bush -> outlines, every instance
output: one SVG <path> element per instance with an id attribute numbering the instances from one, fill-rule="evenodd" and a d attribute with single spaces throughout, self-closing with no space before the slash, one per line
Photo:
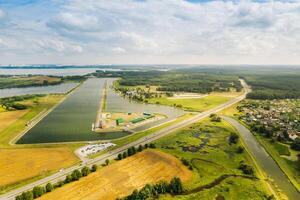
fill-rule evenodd
<path id="1" fill-rule="evenodd" d="M 91 172 L 96 172 L 97 170 L 97 165 L 93 164 L 95 165 L 92 165 Z"/>
<path id="2" fill-rule="evenodd" d="M 46 192 L 44 187 L 39 186 L 35 186 L 32 191 L 33 195 L 33 197 L 34 199 L 40 197 L 41 196 Z"/>
<path id="3" fill-rule="evenodd" d="M 123 158 L 122 154 L 120 154 L 122 153 L 118 154 L 117 159 L 118 160 L 122 160 Z"/>
<path id="4" fill-rule="evenodd" d="M 75 170 L 71 173 L 72 181 L 76 181 L 80 179 L 82 176 L 81 172 L 80 171 L 76 169 L 77 170 Z"/>
<path id="5" fill-rule="evenodd" d="M 252 167 L 243 163 L 241 163 L 239 167 L 237 168 L 241 170 L 242 170 L 243 173 L 249 175 L 253 175 L 254 173 L 254 171 Z"/>
<path id="6" fill-rule="evenodd" d="M 82 168 L 81 171 L 82 176 L 86 176 L 90 173 L 90 169 L 86 166 Z"/>
<path id="7" fill-rule="evenodd" d="M 300 151 L 300 140 L 298 137 L 296 140 L 292 142 L 291 147 L 291 149 L 298 151 Z"/>
<path id="8" fill-rule="evenodd" d="M 107 158 L 105 161 L 105 162 L 106 167 L 109 163 L 109 160 Z"/>
<path id="9" fill-rule="evenodd" d="M 238 142 L 239 136 L 235 133 L 231 133 L 229 137 L 229 144 L 231 145 L 232 144 L 236 144 Z"/>
<path id="10" fill-rule="evenodd" d="M 47 183 L 45 187 L 46 191 L 46 192 L 50 192 L 54 189 L 52 184 L 51 183 Z"/>
<path id="11" fill-rule="evenodd" d="M 143 146 L 141 145 L 139 145 L 137 151 L 139 152 L 143 151 Z"/>
<path id="12" fill-rule="evenodd" d="M 156 148 L 155 144 L 154 143 L 150 143 L 149 148 L 153 148 L 152 149 Z"/>
<path id="13" fill-rule="evenodd" d="M 236 151 L 236 153 L 240 154 L 244 152 L 244 148 L 240 146 L 239 146 Z"/>

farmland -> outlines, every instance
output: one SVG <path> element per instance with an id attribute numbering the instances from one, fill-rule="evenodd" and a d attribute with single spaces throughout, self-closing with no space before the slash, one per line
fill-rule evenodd
<path id="1" fill-rule="evenodd" d="M 121 161 L 116 162 L 76 182 L 71 183 L 67 185 L 41 197 L 40 200 L 60 199 L 97 200 L 115 199 L 115 198 L 124 196 L 130 194 L 135 189 L 143 187 L 146 183 L 154 183 L 163 180 L 169 180 L 175 176 L 180 177 L 184 182 L 190 179 L 192 174 L 179 160 L 172 156 L 158 151 L 150 150 L 146 150 L 142 152 Z"/>
<path id="2" fill-rule="evenodd" d="M 78 161 L 77 157 L 68 148 L 63 147 L 59 148 L 28 148 L 4 149 L 0 149 L 0 178 L 0 192 L 10 187 L 10 188 L 19 184 L 23 181 L 27 181 L 35 177 L 41 177 L 47 175 L 53 171 L 58 170 L 62 168 L 68 167 L 74 164 Z"/>
<path id="3" fill-rule="evenodd" d="M 176 132 L 157 141 L 155 145 L 163 151 L 185 160 L 187 164 L 193 168 L 193 178 L 185 183 L 186 194 L 176 197 L 176 199 L 212 199 L 220 196 L 226 199 L 266 199 L 270 194 L 265 182 L 261 179 L 261 176 L 248 153 L 244 148 L 242 143 L 239 139 L 234 143 L 229 144 L 229 139 L 236 131 L 232 126 L 225 122 L 212 122 L 208 119 L 195 124 Z M 205 190 L 200 188 L 213 182 L 225 174 L 230 174 L 236 176 L 229 177 L 210 188 Z M 253 170 L 251 173 L 241 170 L 241 163 Z M 160 199 L 175 199 L 173 197 L 166 195 Z M 237 149 L 243 149 L 241 151 Z"/>

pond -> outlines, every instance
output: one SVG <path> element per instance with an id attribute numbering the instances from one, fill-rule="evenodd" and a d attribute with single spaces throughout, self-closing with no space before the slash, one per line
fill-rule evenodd
<path id="1" fill-rule="evenodd" d="M 123 137 L 132 133 L 128 132 L 106 132 L 97 133 L 92 131 L 92 125 L 95 121 L 98 108 L 105 82 L 107 80 L 110 87 L 114 79 L 105 79 L 91 78 L 86 81 L 78 88 L 63 102 L 59 105 L 49 114 L 34 127 L 25 134 L 17 143 L 21 144 L 40 143 L 70 142 L 77 141 L 108 140 Z M 170 107 L 159 105 L 153 105 L 131 102 L 127 99 L 121 97 L 110 88 L 107 95 L 106 112 L 142 112 L 159 113 L 168 116 L 168 118 L 150 123 L 137 128 L 133 131 L 140 131 L 176 118 L 184 113 L 184 111 Z"/>
<path id="2" fill-rule="evenodd" d="M 33 87 L 17 88 L 0 89 L 0 98 L 15 96 L 25 95 L 30 94 L 46 94 L 59 93 L 61 94 L 69 92 L 71 90 L 76 87 L 79 83 L 61 83 L 63 84 L 48 86 L 37 86 Z"/>

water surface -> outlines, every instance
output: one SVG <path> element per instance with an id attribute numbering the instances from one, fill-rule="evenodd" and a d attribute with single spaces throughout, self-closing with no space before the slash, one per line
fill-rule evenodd
<path id="1" fill-rule="evenodd" d="M 0 98 L 15 96 L 25 95 L 30 94 L 54 94 L 52 93 L 61 94 L 66 93 L 68 92 L 77 86 L 80 83 L 62 83 L 62 84 L 47 86 L 36 86 L 32 87 L 14 88 L 0 89 Z"/>
<path id="2" fill-rule="evenodd" d="M 48 115 L 20 139 L 17 143 L 23 144 L 34 143 L 45 143 L 62 142 L 81 141 L 104 140 L 119 138 L 131 134 L 131 133 L 122 131 L 103 133 L 97 133 L 92 131 L 92 124 L 95 120 L 105 81 L 107 79 L 110 87 L 114 79 L 109 79 L 91 78 L 86 81 L 69 96 L 64 102 L 59 105 Z M 160 113 L 168 116 L 168 118 L 147 124 L 135 129 L 135 131 L 139 131 L 175 118 L 185 113 L 185 112 L 174 108 L 160 105 L 151 105 L 134 102 L 129 102 L 129 100 L 121 97 L 111 89 L 109 89 L 107 98 L 106 111 L 113 112 L 141 112 Z"/>

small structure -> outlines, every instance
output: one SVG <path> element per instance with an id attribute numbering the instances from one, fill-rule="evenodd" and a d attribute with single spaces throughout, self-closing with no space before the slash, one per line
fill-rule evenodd
<path id="1" fill-rule="evenodd" d="M 116 120 L 116 125 L 118 126 L 122 124 L 123 122 L 124 124 L 124 119 L 123 118 L 119 118 L 117 119 Z"/>
<path id="2" fill-rule="evenodd" d="M 115 144 L 111 143 L 103 143 L 99 144 L 93 144 L 87 145 L 78 149 L 77 151 L 79 155 L 85 157 L 92 154 L 102 151 L 103 151 L 111 147 L 116 146 Z"/>

